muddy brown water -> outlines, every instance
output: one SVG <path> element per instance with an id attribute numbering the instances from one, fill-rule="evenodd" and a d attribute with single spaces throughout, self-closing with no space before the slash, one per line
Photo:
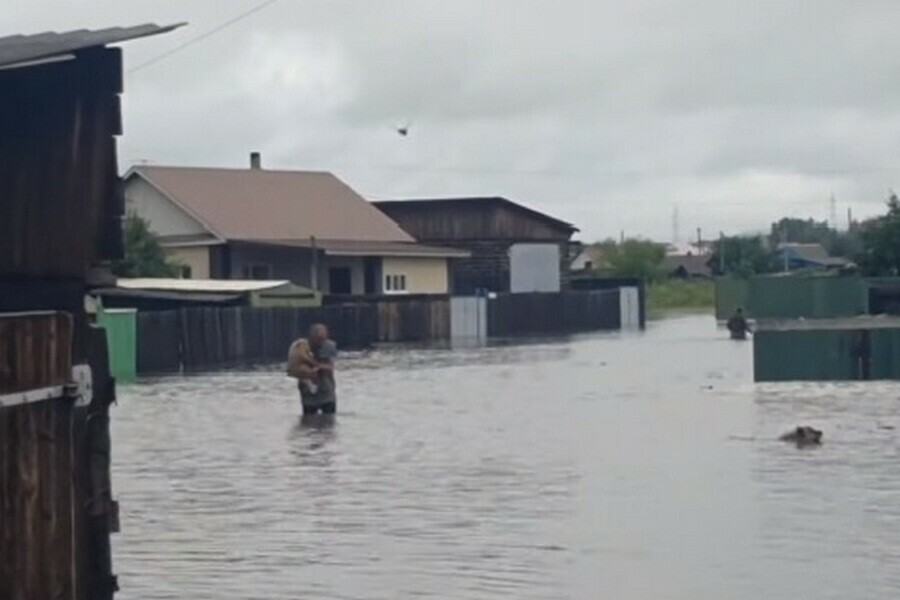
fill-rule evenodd
<path id="1" fill-rule="evenodd" d="M 121 388 L 113 416 L 115 490 L 122 504 L 122 533 L 115 537 L 115 563 L 124 599 L 319 598 L 751 599 L 788 597 L 894 599 L 900 595 L 900 387 L 893 383 L 752 385 L 751 344 L 729 341 L 709 316 L 652 322 L 645 333 L 600 335 L 528 344 L 461 350 L 384 350 L 344 357 L 339 375 L 339 415 L 334 423 L 301 424 L 295 387 L 276 369 L 162 379 Z M 800 422 L 825 430 L 824 446 L 800 451 L 775 439 Z"/>

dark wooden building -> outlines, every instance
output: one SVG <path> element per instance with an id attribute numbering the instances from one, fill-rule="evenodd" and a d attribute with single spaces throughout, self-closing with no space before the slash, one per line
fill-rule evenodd
<path id="1" fill-rule="evenodd" d="M 567 283 L 569 265 L 577 253 L 578 244 L 570 240 L 578 230 L 574 225 L 500 197 L 479 197 L 419 200 L 381 201 L 373 203 L 419 242 L 467 250 L 472 254 L 469 258 L 455 259 L 451 262 L 451 290 L 454 295 L 469 295 L 483 290 L 495 292 L 524 291 L 556 291 Z M 547 258 L 555 256 L 557 271 L 555 275 L 547 267 Z M 556 280 L 556 290 L 548 278 Z"/>
<path id="2" fill-rule="evenodd" d="M 147 24 L 136 28 L 0 37 L 0 600 L 25 599 L 111 598 L 117 586 L 111 565 L 110 534 L 117 527 L 118 509 L 110 490 L 108 406 L 114 400 L 114 383 L 109 376 L 105 332 L 91 324 L 85 309 L 85 292 L 96 280 L 103 279 L 104 265 L 121 256 L 123 203 L 116 157 L 116 136 L 120 134 L 121 51 L 105 45 L 172 30 Z"/>

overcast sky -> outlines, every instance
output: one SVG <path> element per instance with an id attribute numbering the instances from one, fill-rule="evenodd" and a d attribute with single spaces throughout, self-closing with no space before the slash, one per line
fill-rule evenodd
<path id="1" fill-rule="evenodd" d="M 699 226 L 706 236 L 762 229 L 782 215 L 828 219 L 830 194 L 835 194 L 839 225 L 845 226 L 848 206 L 860 217 L 882 212 L 887 190 L 900 185 L 900 1 L 836 0 L 527 1 L 393 1 L 279 0 L 214 35 L 126 76 L 120 160 L 123 170 L 138 160 L 159 164 L 244 167 L 250 150 L 260 150 L 266 167 L 331 170 L 369 199 L 500 194 L 577 224 L 585 241 L 625 234 L 670 240 L 677 206 L 680 238 L 694 237 Z M 177 32 L 124 44 L 128 71 L 260 4 L 263 0 L 4 0 L 2 34 L 186 21 L 190 24 Z M 393 127 L 411 123 L 410 136 L 401 138 Z"/>

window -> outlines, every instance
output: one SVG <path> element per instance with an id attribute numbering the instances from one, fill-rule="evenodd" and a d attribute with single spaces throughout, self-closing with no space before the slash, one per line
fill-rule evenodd
<path id="1" fill-rule="evenodd" d="M 348 295 L 352 293 L 352 272 L 350 267 L 334 267 L 329 269 L 329 294 L 337 294 Z"/>
<path id="2" fill-rule="evenodd" d="M 407 289 L 406 276 L 402 274 L 389 274 L 385 276 L 385 293 L 401 293 L 406 292 Z"/>
<path id="3" fill-rule="evenodd" d="M 262 264 L 246 264 L 242 266 L 242 278 L 246 280 L 267 280 L 272 278 L 270 265 Z"/>

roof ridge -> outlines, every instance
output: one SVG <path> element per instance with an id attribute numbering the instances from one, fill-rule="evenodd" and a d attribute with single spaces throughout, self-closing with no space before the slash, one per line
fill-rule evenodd
<path id="1" fill-rule="evenodd" d="M 320 170 L 284 169 L 274 169 L 266 168 L 254 169 L 247 167 L 194 166 L 176 165 L 138 164 L 131 166 L 129 170 L 158 169 L 165 169 L 191 171 L 210 171 L 260 173 L 312 174 L 328 175 L 340 179 L 332 171 Z"/>

